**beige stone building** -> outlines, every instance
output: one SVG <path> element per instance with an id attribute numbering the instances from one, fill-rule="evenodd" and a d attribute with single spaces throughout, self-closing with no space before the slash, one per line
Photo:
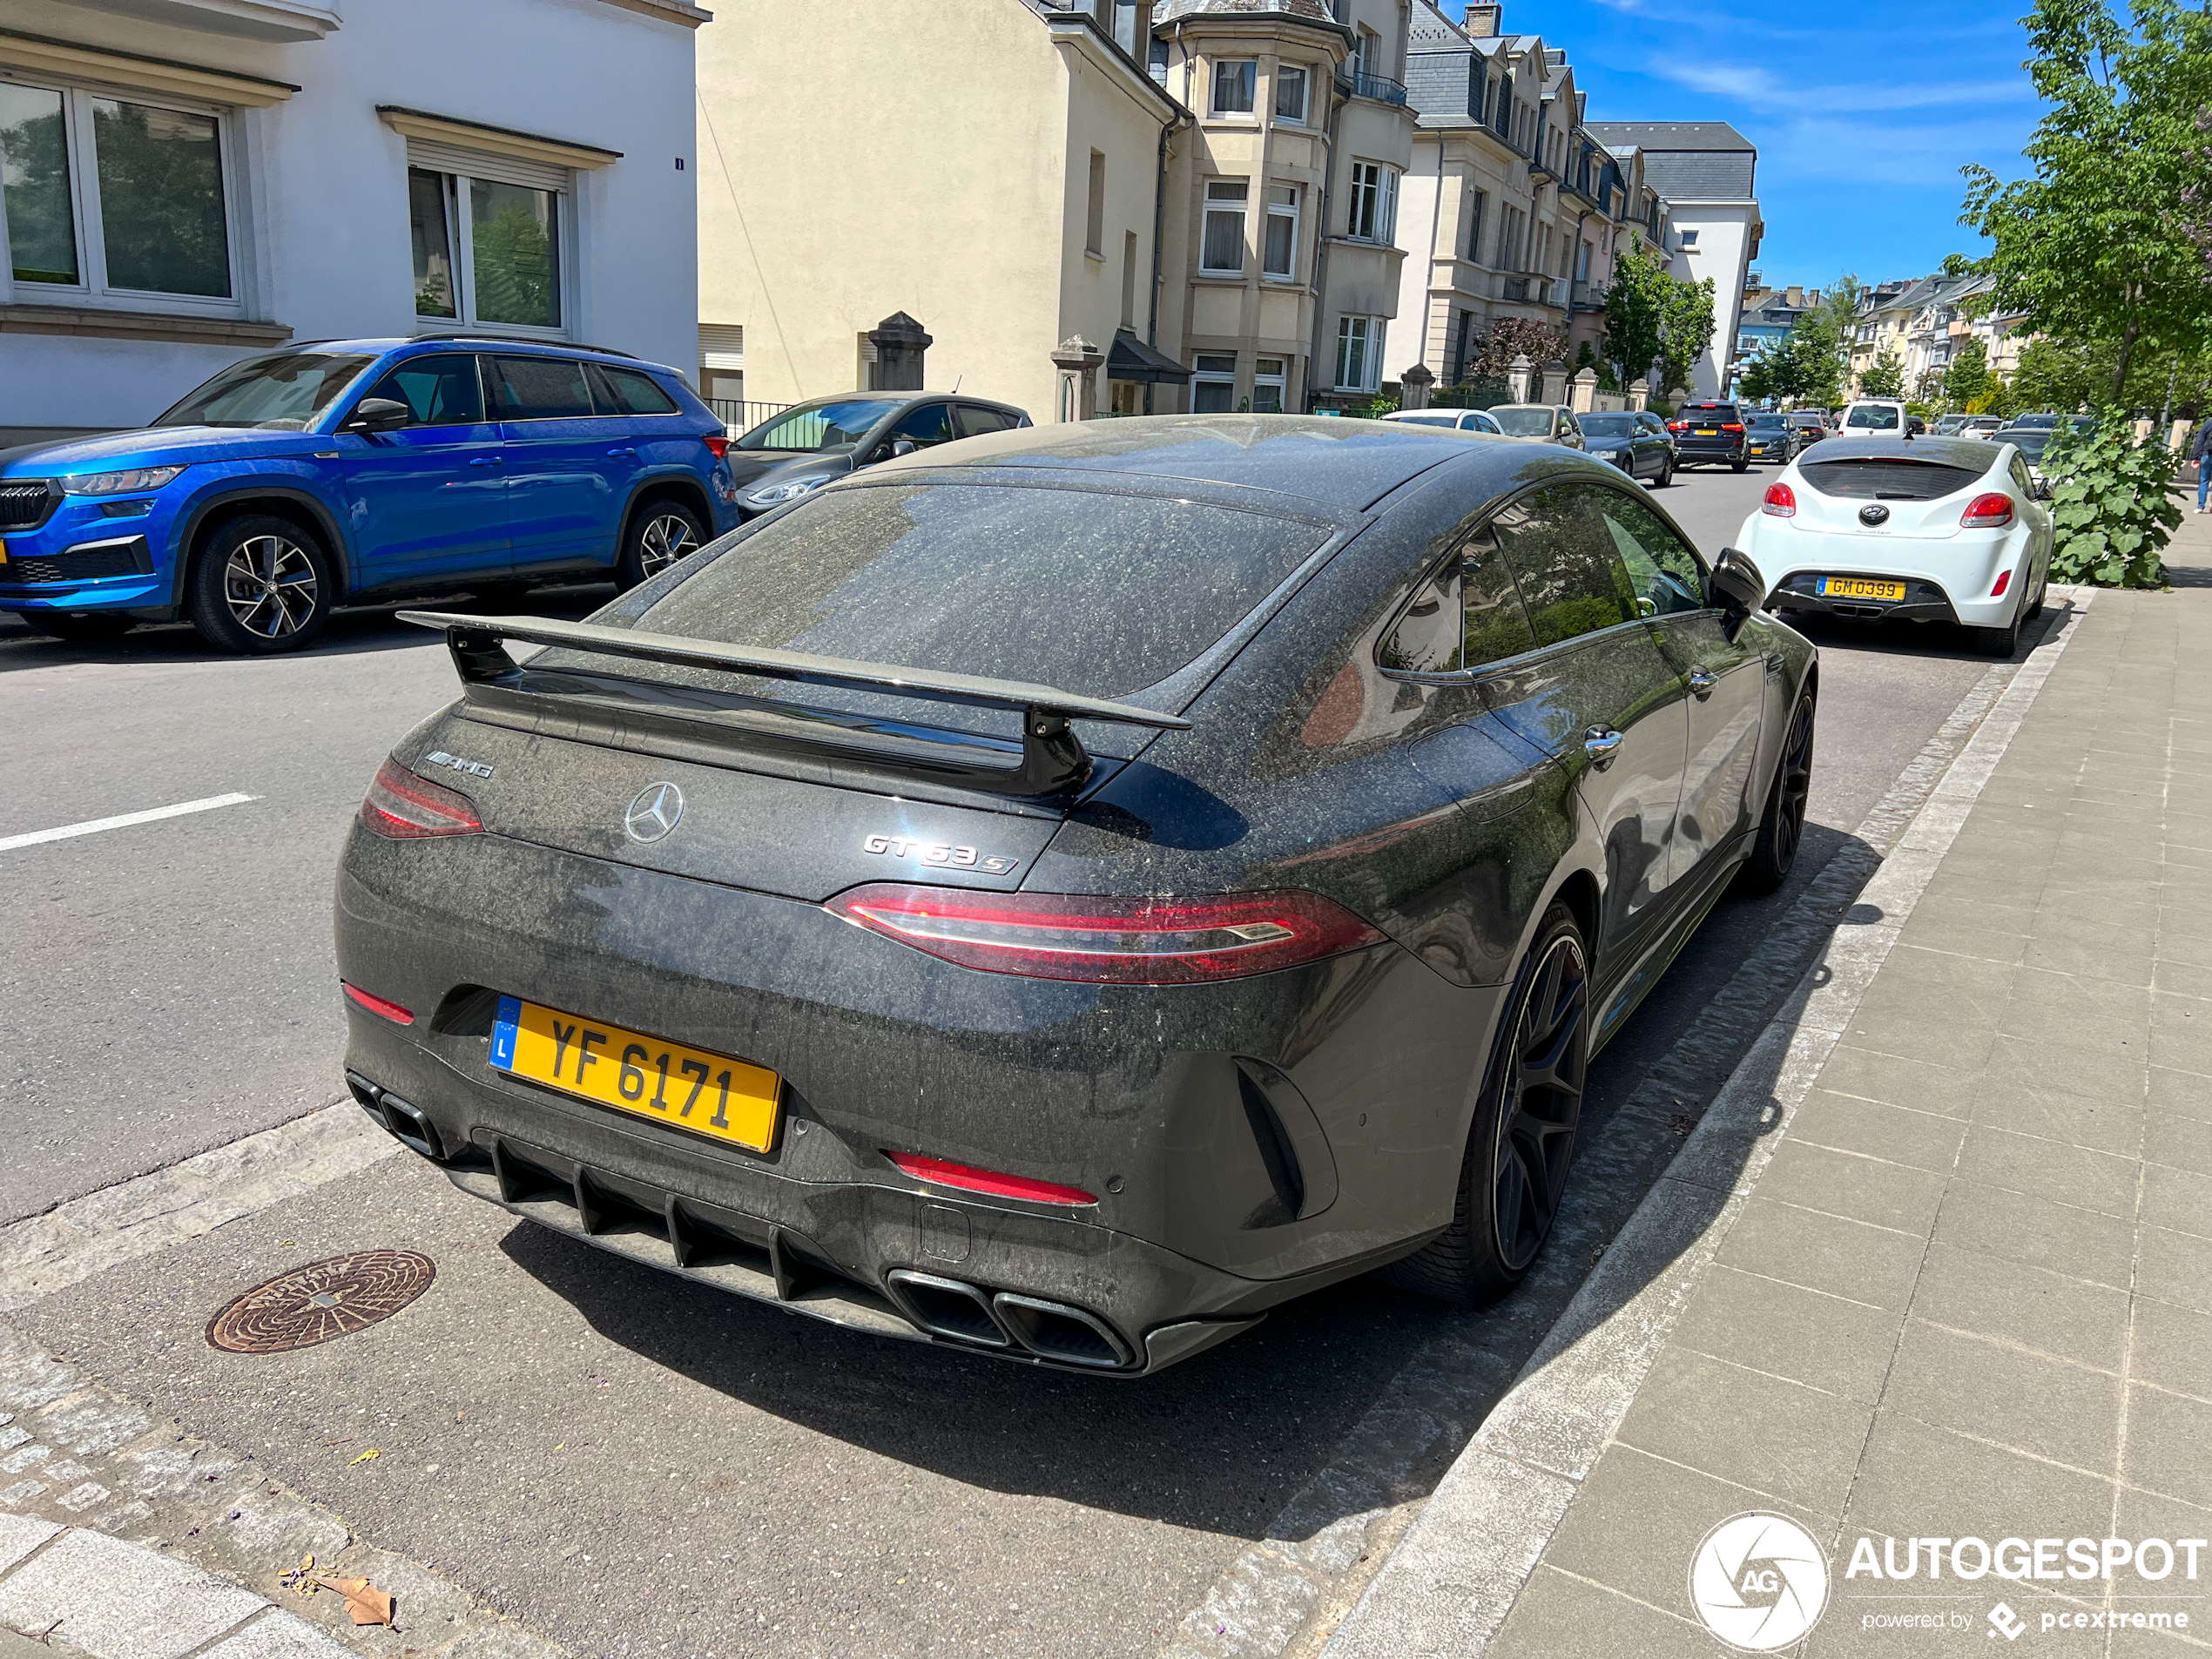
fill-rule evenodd
<path id="1" fill-rule="evenodd" d="M 1294 409 L 1361 400 L 1381 385 L 1401 259 L 1392 234 L 1413 127 L 1403 90 L 1408 0 L 968 0 L 958 4 L 889 8 L 848 0 L 744 0 L 699 31 L 700 379 L 709 397 L 772 405 L 870 387 L 876 327 L 901 312 L 928 333 L 927 381 L 1016 403 L 1037 419 L 1202 408 Z M 1091 349 L 1084 396 L 1074 397 L 1055 355 L 1078 340 Z"/>

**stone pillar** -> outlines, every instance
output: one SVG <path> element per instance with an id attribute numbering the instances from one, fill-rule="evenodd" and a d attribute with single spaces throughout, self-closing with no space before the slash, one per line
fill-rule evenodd
<path id="1" fill-rule="evenodd" d="M 1573 375 L 1570 386 L 1569 406 L 1578 414 L 1591 412 L 1595 406 L 1598 381 L 1595 369 L 1586 368 Z"/>
<path id="2" fill-rule="evenodd" d="M 1548 405 L 1559 405 L 1566 401 L 1569 367 L 1562 361 L 1555 361 L 1545 368 L 1542 377 L 1542 391 L 1535 401 Z"/>
<path id="3" fill-rule="evenodd" d="M 1064 423 L 1092 420 L 1096 415 L 1096 372 L 1105 361 L 1105 353 L 1079 334 L 1069 336 L 1051 354 L 1058 373 L 1056 420 Z"/>
<path id="4" fill-rule="evenodd" d="M 1508 368 L 1507 380 L 1511 402 L 1526 403 L 1531 401 L 1531 380 L 1534 367 L 1526 354 L 1517 354 Z"/>
<path id="5" fill-rule="evenodd" d="M 1629 384 L 1627 393 L 1628 406 L 1630 410 L 1640 412 L 1645 409 L 1649 401 L 1649 386 L 1648 379 L 1640 377 Z"/>
<path id="6" fill-rule="evenodd" d="M 1429 407 L 1433 387 L 1436 377 L 1424 364 L 1417 363 L 1402 373 L 1399 378 L 1401 409 L 1420 410 Z"/>
<path id="7" fill-rule="evenodd" d="M 877 354 L 875 390 L 920 391 L 925 388 L 924 355 L 934 340 L 916 320 L 901 310 L 883 320 L 867 336 Z"/>

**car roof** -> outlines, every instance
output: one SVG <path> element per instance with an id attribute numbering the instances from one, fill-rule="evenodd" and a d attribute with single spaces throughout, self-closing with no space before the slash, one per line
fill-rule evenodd
<path id="1" fill-rule="evenodd" d="M 373 337 L 296 341 L 254 354 L 253 357 L 276 357 L 309 352 L 378 356 L 443 349 L 489 349 L 522 354 L 582 357 L 674 374 L 681 371 L 619 350 L 578 342 L 515 339 L 480 334 L 454 333 L 391 337 Z"/>
<path id="2" fill-rule="evenodd" d="M 845 402 L 887 400 L 903 406 L 934 401 L 948 401 L 956 397 L 961 402 L 979 404 L 1020 415 L 1026 413 L 1016 405 L 973 394 L 942 391 L 843 391 L 807 399 L 776 411 L 779 415 L 795 410 Z M 774 415 L 764 419 L 775 419 Z"/>
<path id="3" fill-rule="evenodd" d="M 1979 473 L 1988 470 L 2003 448 L 1981 439 L 1967 440 L 1931 436 L 1911 439 L 1878 436 L 1831 438 L 1812 445 L 1798 458 L 1798 464 L 1851 459 L 1898 459 L 1958 467 Z"/>
<path id="4" fill-rule="evenodd" d="M 1403 422 L 1298 415 L 1213 414 L 1128 417 L 1019 428 L 963 441 L 950 455 L 927 449 L 867 469 L 865 477 L 879 480 L 898 472 L 981 469 L 1087 474 L 1099 479 L 1200 482 L 1305 498 L 1341 512 L 1359 512 L 1433 466 L 1493 455 L 1501 478 L 1526 462 L 1526 450 L 1469 442 L 1454 430 Z"/>

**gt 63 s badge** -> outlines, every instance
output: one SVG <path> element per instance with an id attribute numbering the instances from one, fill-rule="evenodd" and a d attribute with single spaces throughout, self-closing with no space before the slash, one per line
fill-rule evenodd
<path id="1" fill-rule="evenodd" d="M 987 873 L 1003 873 L 1015 868 L 1019 860 L 998 856 L 984 857 L 973 846 L 927 842 L 909 838 L 873 833 L 865 839 L 863 846 L 866 853 L 909 858 L 928 866 L 976 870 Z"/>

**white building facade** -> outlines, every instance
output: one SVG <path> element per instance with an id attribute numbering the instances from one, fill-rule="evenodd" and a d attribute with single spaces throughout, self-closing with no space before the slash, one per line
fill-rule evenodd
<path id="1" fill-rule="evenodd" d="M 679 0 L 10 0 L 0 15 L 0 157 L 6 182 L 0 225 L 0 440 L 142 424 L 228 362 L 293 341 L 450 333 L 596 343 L 690 370 L 698 350 L 693 34 L 710 14 Z"/>

